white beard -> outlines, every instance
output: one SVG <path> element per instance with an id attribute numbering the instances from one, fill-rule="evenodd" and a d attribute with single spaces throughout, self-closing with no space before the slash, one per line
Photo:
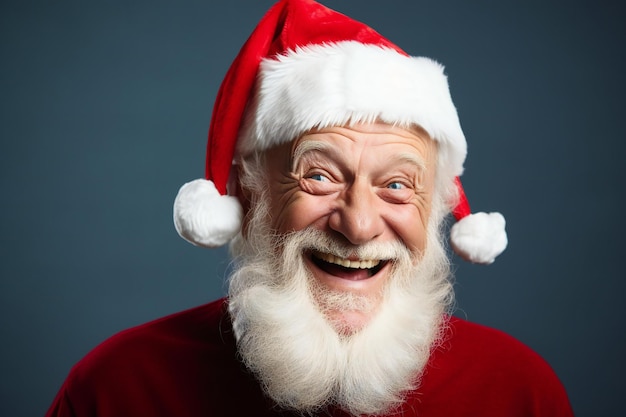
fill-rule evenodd
<path id="1" fill-rule="evenodd" d="M 343 250 L 341 246 L 319 231 L 308 229 L 280 238 L 271 237 L 262 206 L 249 225 L 247 238 L 239 237 L 231 248 L 239 263 L 230 278 L 229 307 L 240 355 L 248 368 L 254 373 L 269 396 L 281 407 L 307 414 L 328 406 L 337 406 L 354 415 L 372 415 L 390 411 L 401 403 L 407 391 L 416 388 L 430 353 L 440 336 L 446 311 L 452 296 L 448 260 L 438 237 L 436 219 L 429 229 L 427 247 L 416 266 L 409 251 L 402 244 L 368 245 L 358 250 L 373 254 L 362 258 L 381 259 L 393 252 L 392 274 L 382 296 L 382 303 L 369 323 L 364 327 L 352 332 L 344 332 L 340 324 L 329 322 L 320 305 L 330 308 L 348 302 L 354 309 L 369 308 L 370 303 L 362 298 L 327 293 L 315 285 L 303 259 L 305 249 L 318 248 L 328 252 Z"/>

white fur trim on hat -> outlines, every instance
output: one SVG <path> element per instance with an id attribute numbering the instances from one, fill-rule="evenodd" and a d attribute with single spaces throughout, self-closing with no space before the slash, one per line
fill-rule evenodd
<path id="1" fill-rule="evenodd" d="M 406 56 L 392 49 L 350 41 L 310 45 L 261 62 L 256 90 L 249 104 L 239 135 L 238 152 L 244 154 L 265 149 L 291 141 L 311 129 L 361 122 L 381 121 L 402 126 L 417 124 L 427 131 L 432 138 L 440 144 L 440 151 L 452 176 L 461 175 L 466 154 L 466 143 L 442 66 L 429 58 Z"/>
<path id="2" fill-rule="evenodd" d="M 183 185 L 177 194 L 174 204 L 174 221 L 176 229 L 180 236 L 191 243 L 199 246 L 211 248 L 222 246 L 232 239 L 240 231 L 242 218 L 242 208 L 237 198 L 232 196 L 220 195 L 213 182 L 203 179 L 198 179 Z"/>
<path id="3" fill-rule="evenodd" d="M 505 219 L 500 213 L 494 212 L 490 213 L 478 212 L 467 216 L 454 224 L 450 232 L 451 244 L 455 252 L 464 259 L 471 262 L 483 264 L 491 264 L 499 254 L 503 252 L 506 247 L 508 242 L 505 230 Z"/>

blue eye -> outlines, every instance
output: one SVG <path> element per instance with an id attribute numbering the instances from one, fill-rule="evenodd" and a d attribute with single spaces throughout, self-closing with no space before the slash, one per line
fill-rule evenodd
<path id="1" fill-rule="evenodd" d="M 320 174 L 314 174 L 310 176 L 310 178 L 316 181 L 327 181 L 327 178 L 324 176 Z"/>
<path id="2" fill-rule="evenodd" d="M 393 182 L 389 184 L 388 183 L 387 188 L 395 190 L 399 190 L 405 188 L 405 187 L 402 183 L 398 182 Z"/>

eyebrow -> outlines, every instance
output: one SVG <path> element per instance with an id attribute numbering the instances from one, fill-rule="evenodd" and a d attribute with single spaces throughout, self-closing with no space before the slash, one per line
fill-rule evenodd
<path id="1" fill-rule="evenodd" d="M 408 163 L 414 165 L 420 169 L 421 170 L 425 170 L 426 168 L 426 164 L 423 158 L 420 156 L 410 153 L 402 153 L 397 156 L 397 161 L 401 163 Z"/>
<path id="2" fill-rule="evenodd" d="M 307 140 L 302 142 L 294 149 L 292 159 L 292 164 L 291 168 L 294 172 L 303 156 L 311 152 L 323 152 L 334 153 L 334 149 L 331 144 L 325 142 L 313 140 Z"/>

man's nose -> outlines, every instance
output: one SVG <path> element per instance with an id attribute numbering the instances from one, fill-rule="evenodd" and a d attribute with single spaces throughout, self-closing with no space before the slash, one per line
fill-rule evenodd
<path id="1" fill-rule="evenodd" d="M 329 218 L 329 227 L 335 231 L 342 234 L 349 242 L 355 245 L 363 244 L 373 240 L 382 234 L 384 230 L 384 222 L 381 216 L 379 199 L 370 185 L 362 181 L 357 180 L 340 195 L 338 205 Z"/>

